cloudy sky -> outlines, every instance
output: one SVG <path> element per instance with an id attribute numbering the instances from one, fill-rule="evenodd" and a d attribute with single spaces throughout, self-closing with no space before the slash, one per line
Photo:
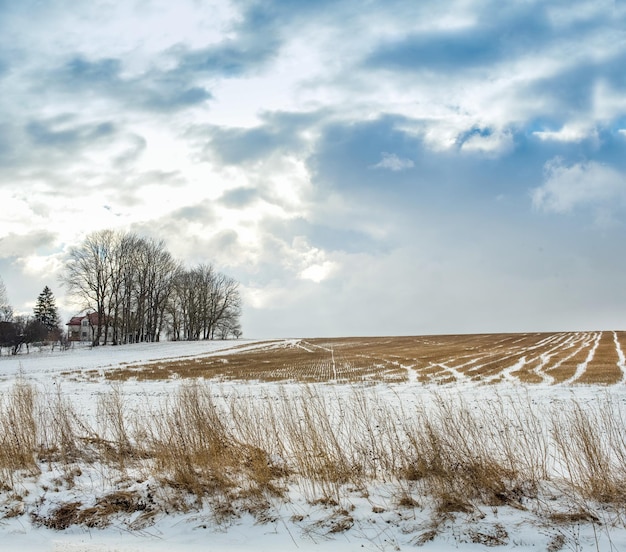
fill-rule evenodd
<path id="1" fill-rule="evenodd" d="M 626 328 L 626 4 L 620 1 L 378 0 L 144 0 L 75 2 L 68 0 L 0 0 L 0 273 L 15 311 L 30 312 L 38 293 L 49 284 L 66 316 L 74 312 L 58 280 L 68 249 L 96 229 L 118 228 L 165 240 L 169 252 L 189 265 L 207 261 L 242 284 L 244 336 L 255 337 L 409 334 Z"/>

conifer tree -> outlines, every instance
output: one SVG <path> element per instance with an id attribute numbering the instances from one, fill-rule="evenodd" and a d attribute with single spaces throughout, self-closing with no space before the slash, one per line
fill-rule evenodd
<path id="1" fill-rule="evenodd" d="M 36 305 L 34 309 L 34 316 L 50 333 L 59 329 L 60 321 L 54 295 L 48 286 L 45 286 L 43 290 L 38 297 Z"/>

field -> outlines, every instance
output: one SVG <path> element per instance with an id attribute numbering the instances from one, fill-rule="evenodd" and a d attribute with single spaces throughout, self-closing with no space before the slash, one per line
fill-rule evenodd
<path id="1" fill-rule="evenodd" d="M 416 381 L 425 384 L 482 383 L 609 384 L 624 383 L 626 369 L 622 343 L 626 344 L 626 332 L 581 332 L 577 333 L 491 334 L 485 335 L 295 340 L 261 343 L 251 350 L 246 346 L 229 351 L 228 355 L 215 355 L 130 365 L 107 371 L 106 376 L 109 380 L 142 379 L 161 379 L 173 377 L 192 378 L 196 377 L 268 382 L 295 381 L 305 383 L 333 382 L 338 383 L 376 382 L 401 383 Z M 99 376 L 98 372 L 86 375 Z"/>
<path id="2" fill-rule="evenodd" d="M 626 550 L 626 404 L 624 344 L 626 332 L 594 332 L 173 343 L 162 343 L 49 352 L 44 350 L 0 360 L 0 543 L 9 550 L 66 550 L 123 552 L 153 550 L 229 550 L 415 550 L 482 549 L 549 550 Z"/>

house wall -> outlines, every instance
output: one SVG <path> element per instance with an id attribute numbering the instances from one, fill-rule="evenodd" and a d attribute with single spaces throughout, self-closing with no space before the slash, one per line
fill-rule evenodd
<path id="1" fill-rule="evenodd" d="M 84 342 L 93 342 L 93 338 L 97 332 L 97 326 L 92 328 L 89 324 L 89 320 L 86 318 L 82 320 L 80 325 L 73 324 L 68 326 L 68 336 L 71 341 Z M 110 342 L 113 337 L 113 328 L 109 327 L 107 335 L 107 341 Z M 102 335 L 99 343 L 104 344 L 104 335 Z"/>

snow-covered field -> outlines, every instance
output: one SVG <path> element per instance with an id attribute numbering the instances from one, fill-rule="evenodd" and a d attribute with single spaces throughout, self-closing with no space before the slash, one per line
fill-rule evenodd
<path id="1" fill-rule="evenodd" d="M 234 551 L 331 550 L 414 550 L 417 545 L 426 550 L 482 550 L 495 545 L 502 550 L 626 550 L 626 529 L 621 507 L 608 507 L 548 485 L 531 500 L 526 497 L 497 506 L 477 503 L 469 511 L 452 511 L 440 517 L 433 531 L 433 508 L 428 496 L 415 495 L 415 502 L 402 501 L 401 495 L 419 491 L 410 484 L 403 486 L 385 476 L 370 478 L 366 489 L 345 484 L 336 503 L 314 499 L 317 492 L 304 481 L 293 480 L 284 496 L 266 496 L 263 512 L 235 511 L 223 518 L 216 515 L 215 504 L 194 504 L 186 511 L 158 514 L 143 524 L 140 510 L 115 518 L 103 529 L 75 523 L 60 531 L 32 522 L 62 504 L 93 501 L 93 497 L 120 490 L 148 494 L 158 484 L 149 477 L 123 481 L 96 461 L 89 465 L 83 463 L 67 481 L 51 463 L 42 462 L 40 474 L 20 474 L 12 489 L 0 490 L 0 550 L 114 552 L 230 550 Z M 626 389 L 622 383 L 611 386 L 499 383 L 495 385 L 464 384 L 426 385 L 413 378 L 404 383 L 352 384 L 315 384 L 206 381 L 213 397 L 227 407 L 241 403 L 242 407 L 294 398 L 319 397 L 337 419 L 344 415 L 344 406 L 354 399 L 363 406 L 362 416 L 378 422 L 377 412 L 388 407 L 392 413 L 407 413 L 435 407 L 438 401 L 461 407 L 484 417 L 485 431 L 495 422 L 488 417 L 499 408 L 509 409 L 503 417 L 535 415 L 537 420 L 553 424 L 555 417 L 576 407 L 600 413 L 609 404 L 619 413 L 625 412 Z M 100 396 L 119 391 L 130 411 L 158 414 L 158 406 L 168 403 L 183 383 L 181 379 L 111 382 L 103 378 L 106 370 L 125 364 L 215 354 L 235 354 L 242 349 L 267 346 L 267 342 L 231 341 L 224 342 L 160 343 L 24 354 L 16 357 L 0 356 L 0 392 L 5 400 L 18 382 L 29 382 L 43 396 L 62 396 L 84 420 L 96 420 Z M 568 477 L 562 461 L 551 457 L 544 460 L 552 472 Z M 350 440 L 351 423 L 337 422 L 347 444 Z M 83 380 L 77 373 L 96 370 L 101 376 Z M 522 405 L 528 410 L 517 413 L 509 410 Z"/>

